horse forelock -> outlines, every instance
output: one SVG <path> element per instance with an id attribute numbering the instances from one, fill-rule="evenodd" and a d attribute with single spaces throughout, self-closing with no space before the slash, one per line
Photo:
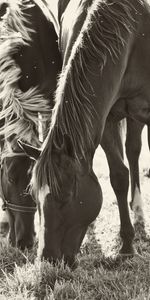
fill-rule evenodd
<path id="1" fill-rule="evenodd" d="M 30 143 L 34 142 L 37 146 L 38 142 L 38 137 L 35 135 L 34 126 L 38 124 L 38 117 L 37 110 L 45 114 L 47 118 L 49 111 L 49 106 L 48 99 L 45 99 L 40 92 L 38 87 L 32 88 L 25 92 L 21 91 L 18 85 L 18 82 L 21 76 L 21 69 L 14 59 L 14 54 L 18 53 L 20 47 L 29 45 L 32 40 L 31 34 L 35 31 L 33 30 L 28 17 L 24 12 L 28 7 L 32 7 L 31 1 L 25 0 L 15 0 L 11 1 L 7 1 L 9 10 L 6 17 L 3 18 L 0 22 L 0 95 L 2 110 L 0 113 L 0 119 L 4 118 L 7 119 L 7 126 L 0 127 L 0 134 L 8 138 L 15 133 L 20 139 L 26 136 L 26 141 Z"/>
<path id="2" fill-rule="evenodd" d="M 54 164 L 52 160 L 52 145 L 58 143 L 58 132 L 61 139 L 64 133 L 68 134 L 72 142 L 77 162 L 83 157 L 87 160 L 87 154 L 93 145 L 93 118 L 97 118 L 97 115 L 94 109 L 94 106 L 91 100 L 91 95 L 94 97 L 92 88 L 86 77 L 86 73 L 89 67 L 87 62 L 91 59 L 99 62 L 99 70 L 102 73 L 107 61 L 108 57 L 110 57 L 113 63 L 120 57 L 122 49 L 126 44 L 128 36 L 135 30 L 136 24 L 135 18 L 136 9 L 130 0 L 118 1 L 108 0 L 93 0 L 92 5 L 88 8 L 87 15 L 77 38 L 72 48 L 68 61 L 59 78 L 55 98 L 55 105 L 53 110 L 49 134 L 44 144 L 44 148 L 41 157 L 36 166 L 35 175 L 36 187 L 38 188 L 42 185 L 42 181 L 52 187 L 54 182 L 56 187 L 58 184 Z M 86 85 L 88 82 L 90 93 L 86 91 Z M 136 0 L 136 4 L 141 4 L 141 0 Z"/>

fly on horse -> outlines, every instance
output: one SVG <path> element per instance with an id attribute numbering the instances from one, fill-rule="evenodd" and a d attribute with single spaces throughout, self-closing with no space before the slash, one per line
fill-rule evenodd
<path id="1" fill-rule="evenodd" d="M 60 38 L 60 47 L 63 58 L 63 69 L 58 84 L 50 129 L 41 153 L 34 168 L 32 180 L 32 191 L 40 206 L 41 218 L 41 233 L 39 241 L 39 255 L 54 260 L 63 256 L 68 262 L 72 263 L 82 240 L 88 224 L 94 219 L 99 212 L 102 200 L 101 190 L 92 170 L 92 162 L 95 151 L 102 138 L 107 119 L 129 117 L 149 125 L 150 117 L 149 80 L 150 76 L 149 61 L 150 45 L 149 41 L 150 9 L 148 1 L 135 0 L 113 1 L 109 0 L 77 1 L 71 0 L 66 8 L 61 19 Z M 122 253 L 134 253 L 133 245 L 132 245 L 134 234 L 128 211 L 127 198 L 125 197 L 118 202 L 121 221 Z M 125 170 L 125 176 L 120 176 L 120 186 L 117 186 L 117 194 L 122 196 L 122 187 L 127 195 L 128 187 L 128 174 Z M 112 177 L 114 186 L 117 184 Z"/>
<path id="2" fill-rule="evenodd" d="M 5 135 L 5 139 L 3 153 L 1 159 L 1 181 L 0 188 L 1 194 L 8 217 L 10 230 L 9 231 L 9 239 L 13 245 L 19 246 L 21 249 L 32 247 L 34 240 L 34 217 L 36 209 L 36 205 L 31 196 L 28 190 L 29 181 L 30 181 L 33 162 L 18 146 L 16 139 L 19 135 L 25 141 L 36 145 L 40 145 L 37 129 L 38 123 L 38 112 L 45 116 L 50 114 L 50 111 L 53 100 L 53 93 L 56 87 L 56 79 L 61 67 L 61 60 L 58 48 L 57 37 L 54 26 L 50 19 L 54 17 L 49 15 L 47 10 L 40 6 L 40 1 L 31 1 L 9 1 L 1 5 L 0 10 L 1 14 L 0 27 L 0 37 L 1 41 L 0 48 L 0 70 L 1 74 L 0 93 L 1 102 L 2 106 L 1 117 L 3 124 L 1 124 L 1 133 Z"/>

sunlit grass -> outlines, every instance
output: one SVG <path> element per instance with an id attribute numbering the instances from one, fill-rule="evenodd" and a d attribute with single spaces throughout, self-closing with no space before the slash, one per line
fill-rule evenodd
<path id="1" fill-rule="evenodd" d="M 93 238 L 92 240 L 87 241 L 81 249 L 81 253 L 77 257 L 78 266 L 73 272 L 68 266 L 64 266 L 63 261 L 54 266 L 45 261 L 41 262 L 36 260 L 36 249 L 30 252 L 26 251 L 23 253 L 18 250 L 11 247 L 5 242 L 1 242 L 0 253 L 0 267 L 1 271 L 0 278 L 0 293 L 3 297 L 1 299 L 15 300 L 16 299 L 54 299 L 59 300 L 64 299 L 75 300 L 73 299 L 88 300 L 98 299 L 107 300 L 113 299 L 124 300 L 145 300 L 150 299 L 150 245 L 146 244 L 147 252 L 145 252 L 144 256 L 136 255 L 132 258 L 122 258 L 119 256 L 113 257 L 106 257 L 101 251 L 100 245 Z M 144 240 L 142 243 L 144 248 Z"/>

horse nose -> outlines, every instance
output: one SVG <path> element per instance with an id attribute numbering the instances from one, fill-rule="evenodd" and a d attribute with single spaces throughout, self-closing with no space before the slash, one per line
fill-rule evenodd
<path id="1" fill-rule="evenodd" d="M 39 257 L 40 259 L 44 258 L 44 259 L 49 261 L 49 262 L 54 264 L 58 261 L 61 260 L 62 257 L 61 252 L 59 249 L 48 249 L 44 248 Z"/>
<path id="2" fill-rule="evenodd" d="M 70 268 L 74 270 L 75 269 L 76 269 L 78 265 L 76 259 L 75 260 L 75 255 L 69 256 L 65 256 L 64 254 L 64 260 L 65 264 L 67 264 Z"/>
<path id="3" fill-rule="evenodd" d="M 16 236 L 16 245 L 19 249 L 23 251 L 24 250 L 26 249 L 24 248 L 31 249 L 33 247 L 35 238 L 35 234 L 33 232 L 33 234 L 29 236 L 25 235 L 23 235 L 17 238 Z"/>
<path id="4" fill-rule="evenodd" d="M 19 249 L 23 251 L 24 250 L 26 249 L 24 248 L 31 249 L 33 247 L 34 243 L 34 236 L 33 236 L 31 237 L 29 238 L 31 239 L 24 237 L 25 238 L 21 238 L 16 241 L 16 245 Z"/>

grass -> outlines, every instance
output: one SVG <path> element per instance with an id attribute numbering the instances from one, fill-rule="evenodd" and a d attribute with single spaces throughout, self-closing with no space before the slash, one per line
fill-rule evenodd
<path id="1" fill-rule="evenodd" d="M 17 249 L 12 248 L 5 240 L 1 241 L 0 250 L 0 300 L 25 300 L 29 299 L 62 300 L 73 300 L 77 299 L 82 300 L 116 300 L 146 300 L 150 299 L 150 254 L 150 243 L 148 243 L 149 239 L 144 237 L 139 240 L 139 233 L 138 233 L 135 240 L 136 248 L 143 248 L 145 256 L 137 255 L 131 258 L 111 257 L 105 257 L 101 250 L 100 246 L 93 237 L 87 241 L 81 249 L 81 253 L 77 256 L 78 266 L 73 272 L 69 267 L 63 265 L 63 261 L 54 266 L 45 261 L 39 263 L 36 259 L 36 247 L 30 252 L 26 251 L 23 253 Z"/>

